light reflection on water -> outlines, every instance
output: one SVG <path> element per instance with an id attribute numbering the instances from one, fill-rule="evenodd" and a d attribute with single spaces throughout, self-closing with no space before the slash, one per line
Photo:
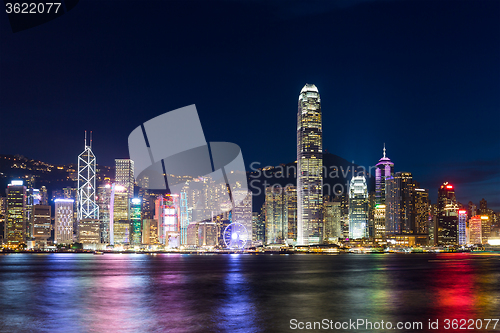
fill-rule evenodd
<path id="1" fill-rule="evenodd" d="M 12 254 L 0 256 L 0 332 L 110 332 L 273 332 L 290 331 L 290 319 L 295 318 L 300 321 L 320 321 L 325 318 L 337 321 L 347 321 L 360 318 L 372 321 L 423 321 L 425 326 L 429 320 L 452 318 L 500 318 L 500 256 L 482 256 L 471 254 L 353 255 L 220 255 L 127 255 L 107 254 L 101 257 L 88 254 Z"/>

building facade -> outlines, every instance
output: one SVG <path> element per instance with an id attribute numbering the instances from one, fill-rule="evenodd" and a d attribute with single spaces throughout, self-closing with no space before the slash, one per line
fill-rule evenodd
<path id="1" fill-rule="evenodd" d="M 458 207 L 456 199 L 454 186 L 446 182 L 438 189 L 437 216 L 436 226 L 437 232 L 437 245 L 458 245 Z"/>
<path id="2" fill-rule="evenodd" d="M 383 156 L 376 165 L 375 176 L 375 200 L 374 223 L 374 234 L 375 238 L 382 238 L 385 236 L 386 226 L 385 228 L 386 206 L 386 179 L 393 177 L 394 173 L 394 164 L 386 155 L 386 149 L 384 143 Z"/>
<path id="3" fill-rule="evenodd" d="M 364 176 L 356 176 L 351 179 L 349 189 L 349 239 L 358 239 L 367 237 L 368 215 L 368 193 L 366 180 Z"/>
<path id="4" fill-rule="evenodd" d="M 134 197 L 134 186 L 135 182 L 134 177 L 134 161 L 130 159 L 115 159 L 115 183 L 118 185 L 124 186 L 127 190 L 130 199 Z"/>
<path id="5" fill-rule="evenodd" d="M 22 181 L 12 181 L 8 186 L 6 190 L 7 197 L 6 204 L 5 238 L 6 243 L 10 247 L 18 247 L 26 244 L 26 230 L 27 226 L 26 219 L 26 208 L 27 190 Z"/>
<path id="6" fill-rule="evenodd" d="M 73 243 L 73 233 L 74 199 L 67 199 L 59 198 L 55 200 L 55 220 L 54 239 L 54 243 L 61 244 L 68 244 Z"/>
<path id="7" fill-rule="evenodd" d="M 323 220 L 321 214 L 323 203 L 323 178 L 322 121 L 321 102 L 319 93 L 317 87 L 313 84 L 306 84 L 302 89 L 300 93 L 298 102 L 297 129 L 297 210 L 297 243 L 301 245 L 316 244 L 322 242 L 323 238 Z"/>

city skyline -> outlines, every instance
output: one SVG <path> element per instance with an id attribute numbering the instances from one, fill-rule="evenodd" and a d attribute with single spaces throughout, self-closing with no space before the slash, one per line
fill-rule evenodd
<path id="1" fill-rule="evenodd" d="M 398 171 L 411 172 L 424 188 L 435 189 L 444 181 L 460 184 L 474 202 L 486 197 L 499 208 L 500 166 L 498 130 L 500 101 L 500 29 L 497 15 L 500 5 L 497 1 L 431 2 L 363 1 L 332 3 L 325 2 L 284 4 L 276 0 L 255 5 L 251 1 L 195 2 L 195 6 L 181 2 L 156 3 L 146 2 L 139 8 L 132 2 L 122 1 L 119 6 L 113 2 L 93 3 L 81 3 L 62 17 L 40 26 L 13 34 L 4 15 L 0 17 L 0 44 L 3 56 L 0 60 L 0 98 L 2 102 L 2 121 L 7 124 L 0 133 L 0 153 L 19 154 L 51 163 L 73 163 L 84 130 L 93 130 L 95 144 L 94 151 L 100 164 L 113 165 L 114 158 L 127 158 L 127 136 L 137 125 L 163 112 L 194 103 L 198 106 L 207 141 L 233 141 L 241 147 L 248 162 L 258 161 L 265 165 L 276 165 L 294 160 L 295 120 L 290 115 L 296 112 L 296 95 L 307 81 L 314 83 L 323 95 L 323 149 L 361 165 L 373 165 L 379 158 L 384 142 Z M 235 125 L 220 126 L 220 120 L 230 123 L 244 123 L 250 133 Z M 12 140 L 21 126 L 24 134 L 22 140 Z M 165 22 L 160 29 L 150 29 L 152 22 Z M 168 20 L 164 20 L 163 13 L 172 13 Z M 429 191 L 432 199 L 436 199 L 435 191 Z M 184 22 L 196 22 L 193 28 Z"/>

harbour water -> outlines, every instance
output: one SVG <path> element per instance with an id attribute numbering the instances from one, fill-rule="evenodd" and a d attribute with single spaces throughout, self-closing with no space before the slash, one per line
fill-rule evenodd
<path id="1" fill-rule="evenodd" d="M 500 322 L 494 330 L 492 321 L 485 330 L 483 319 L 500 319 L 500 255 L 467 253 L 461 254 L 413 254 L 263 255 L 235 254 L 230 255 L 134 254 L 107 254 L 100 256 L 89 254 L 56 253 L 52 254 L 0 254 L 0 332 L 293 332 L 309 323 L 322 322 L 324 327 L 315 331 L 356 332 L 464 332 L 459 329 L 445 329 L 445 319 L 481 320 L 482 332 L 500 332 Z M 342 323 L 359 320 L 374 323 L 422 322 L 422 327 L 415 326 L 410 329 L 357 327 L 342 328 Z M 428 329 L 429 322 L 438 322 L 439 330 Z M 324 324 L 325 319 L 330 323 L 327 330 Z"/>

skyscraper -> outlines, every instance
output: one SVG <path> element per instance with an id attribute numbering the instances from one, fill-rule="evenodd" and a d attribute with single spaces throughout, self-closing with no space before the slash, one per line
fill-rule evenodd
<path id="1" fill-rule="evenodd" d="M 386 206 L 386 179 L 392 177 L 394 173 L 394 164 L 386 155 L 386 149 L 384 144 L 383 152 L 383 156 L 376 165 L 375 193 L 374 233 L 376 238 L 381 238 L 385 236 L 386 226 L 385 228 Z"/>
<path id="2" fill-rule="evenodd" d="M 77 220 L 88 219 L 99 219 L 98 206 L 95 198 L 96 192 L 96 159 L 91 149 L 92 139 L 90 139 L 90 144 L 87 146 L 87 142 L 86 131 L 85 134 L 85 148 L 78 158 L 78 183 L 77 206 Z"/>
<path id="3" fill-rule="evenodd" d="M 306 84 L 302 89 L 299 96 L 298 104 L 297 127 L 297 214 L 297 243 L 301 245 L 313 244 L 322 242 L 323 238 L 323 222 L 321 216 L 323 201 L 323 179 L 322 168 L 323 164 L 322 139 L 322 123 L 321 102 L 319 93 L 317 87 L 313 84 Z"/>
<path id="4" fill-rule="evenodd" d="M 34 205 L 32 213 L 33 236 L 35 240 L 37 246 L 45 247 L 47 245 L 48 241 L 51 236 L 52 225 L 51 224 L 51 206 L 45 205 Z"/>
<path id="5" fill-rule="evenodd" d="M 325 242 L 329 243 L 337 241 L 343 237 L 342 233 L 341 216 L 341 202 L 325 202 L 324 205 L 325 206 L 324 211 L 324 226 Z"/>
<path id="6" fill-rule="evenodd" d="M 415 233 L 420 234 L 429 234 L 429 221 L 431 213 L 430 210 L 430 205 L 429 194 L 427 189 L 415 188 L 414 191 L 414 201 L 415 223 Z"/>
<path id="7" fill-rule="evenodd" d="M 459 210 L 458 211 L 458 245 L 465 245 L 466 243 L 466 232 L 467 214 L 467 210 L 463 209 Z"/>
<path id="8" fill-rule="evenodd" d="M 8 185 L 6 192 L 7 192 L 6 218 L 5 229 L 5 239 L 8 245 L 16 248 L 22 244 L 26 245 L 26 196 L 27 198 L 26 188 L 23 184 L 23 181 L 15 180 Z"/>
<path id="9" fill-rule="evenodd" d="M 128 194 L 129 198 L 134 198 L 134 162 L 130 159 L 115 159 L 115 184 L 123 186 L 127 189 Z"/>
<path id="10" fill-rule="evenodd" d="M 458 207 L 455 195 L 454 186 L 447 182 L 440 186 L 438 191 L 437 214 L 437 221 L 436 225 L 437 229 L 437 241 L 438 245 L 456 245 L 458 242 Z"/>
<path id="11" fill-rule="evenodd" d="M 125 233 L 130 234 L 130 225 L 129 214 L 130 202 L 127 189 L 121 185 L 112 184 L 111 189 L 111 194 L 109 206 L 109 216 L 110 221 L 109 226 L 109 243 L 112 245 L 120 243 L 123 243 L 124 239 L 127 239 L 127 243 L 129 242 L 128 237 L 123 236 Z M 115 229 L 115 225 L 119 227 Z M 118 238 L 115 237 L 119 234 Z"/>
<path id="12" fill-rule="evenodd" d="M 412 178 L 412 174 L 407 172 L 397 172 L 394 176 L 386 179 L 386 208 L 386 235 L 410 234 L 415 233 L 415 219 L 414 208 L 415 184 Z"/>
<path id="13" fill-rule="evenodd" d="M 142 236 L 141 235 L 141 200 L 138 198 L 133 198 L 131 199 L 130 208 L 130 217 L 132 228 L 132 232 L 131 243 L 134 245 L 140 245 Z"/>
<path id="14" fill-rule="evenodd" d="M 486 215 L 488 214 L 487 201 L 483 198 L 482 198 L 479 204 L 479 213 L 482 215 Z"/>
<path id="15" fill-rule="evenodd" d="M 68 244 L 73 242 L 73 213 L 74 199 L 64 199 L 60 198 L 55 200 L 55 223 L 54 242 L 58 244 Z"/>
<path id="16" fill-rule="evenodd" d="M 364 176 L 356 176 L 351 179 L 349 189 L 349 239 L 357 239 L 367 237 L 368 209 L 368 193 L 366 180 Z"/>
<path id="17" fill-rule="evenodd" d="M 245 190 L 246 191 L 238 190 L 235 191 L 242 192 L 237 195 L 244 198 L 240 203 L 236 203 L 232 211 L 232 217 L 233 221 L 242 224 L 246 228 L 247 232 L 245 241 L 246 247 L 250 247 L 252 243 L 252 192 Z"/>

